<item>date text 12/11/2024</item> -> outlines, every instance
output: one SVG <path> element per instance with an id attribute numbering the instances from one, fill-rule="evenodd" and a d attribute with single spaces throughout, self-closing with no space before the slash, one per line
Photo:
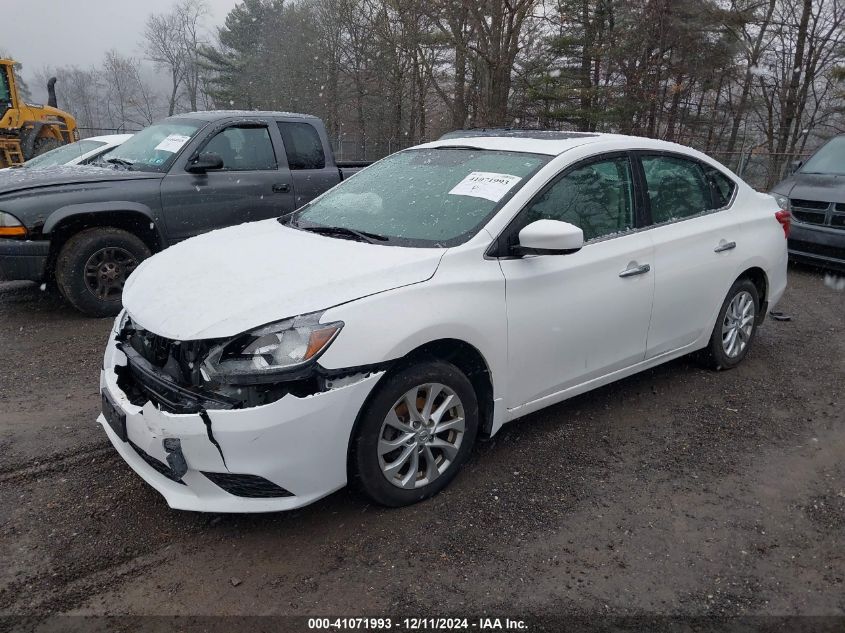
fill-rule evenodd
<path id="1" fill-rule="evenodd" d="M 421 617 L 396 619 L 375 617 L 377 618 L 354 617 L 350 618 L 308 618 L 308 630 L 373 630 L 428 631 L 454 630 L 499 631 L 525 631 L 529 628 L 524 620 L 518 619 L 491 617 L 482 617 L 477 619 L 461 618 Z"/>

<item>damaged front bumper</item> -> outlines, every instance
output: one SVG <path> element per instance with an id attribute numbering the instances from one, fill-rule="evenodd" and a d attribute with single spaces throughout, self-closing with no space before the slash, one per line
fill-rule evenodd
<path id="1" fill-rule="evenodd" d="M 347 452 L 354 422 L 367 397 L 384 372 L 380 371 L 347 376 L 324 391 L 301 397 L 289 393 L 272 403 L 246 408 L 222 409 L 205 408 L 195 413 L 170 413 L 148 401 L 142 405 L 133 404 L 118 384 L 116 368 L 126 367 L 127 357 L 117 346 L 113 331 L 106 351 L 100 386 L 111 412 L 112 425 L 102 413 L 98 421 L 121 456 L 144 480 L 162 494 L 171 508 L 213 512 L 263 512 L 293 509 L 310 503 L 343 487 L 347 477 Z"/>

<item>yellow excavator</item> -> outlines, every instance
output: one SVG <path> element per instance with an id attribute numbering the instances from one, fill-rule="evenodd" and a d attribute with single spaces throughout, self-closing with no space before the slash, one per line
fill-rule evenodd
<path id="1" fill-rule="evenodd" d="M 19 165 L 33 157 L 62 145 L 78 140 L 78 132 L 76 122 L 73 116 L 57 108 L 55 88 L 56 78 L 51 78 L 48 83 L 48 105 L 33 105 L 24 103 L 19 95 L 14 71 L 15 61 L 8 59 L 0 59 L 0 168 Z"/>

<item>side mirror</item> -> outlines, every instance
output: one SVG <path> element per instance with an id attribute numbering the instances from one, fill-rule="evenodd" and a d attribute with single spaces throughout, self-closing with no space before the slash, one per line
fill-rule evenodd
<path id="1" fill-rule="evenodd" d="M 522 229 L 518 235 L 519 243 L 515 248 L 517 255 L 571 254 L 579 250 L 584 246 L 583 230 L 567 222 L 544 219 L 535 221 Z"/>
<path id="2" fill-rule="evenodd" d="M 797 161 L 792 161 L 790 165 L 791 171 L 789 172 L 793 174 L 796 172 L 801 168 L 803 164 L 803 160 L 795 160 Z"/>
<path id="3" fill-rule="evenodd" d="M 186 170 L 192 173 L 204 173 L 211 170 L 218 170 L 224 168 L 224 163 L 221 156 L 212 152 L 205 152 L 200 154 L 188 163 Z"/>

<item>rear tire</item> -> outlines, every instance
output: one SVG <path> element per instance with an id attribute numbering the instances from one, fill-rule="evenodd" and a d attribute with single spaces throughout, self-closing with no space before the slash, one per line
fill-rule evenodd
<path id="1" fill-rule="evenodd" d="M 109 227 L 86 229 L 71 237 L 62 247 L 56 262 L 56 282 L 63 297 L 75 308 L 88 316 L 101 317 L 117 315 L 121 308 L 122 289 L 128 275 L 152 253 L 140 238 L 124 230 Z"/>
<path id="2" fill-rule="evenodd" d="M 702 351 L 702 358 L 706 366 L 715 370 L 730 370 L 740 364 L 745 357 L 756 333 L 760 301 L 757 288 L 749 278 L 740 278 L 733 284 L 724 301 L 713 329 L 708 346 Z"/>
<path id="3" fill-rule="evenodd" d="M 477 434 L 479 419 L 477 398 L 470 381 L 456 366 L 442 361 L 427 361 L 405 368 L 385 378 L 363 410 L 350 450 L 350 482 L 372 500 L 382 505 L 396 507 L 412 504 L 435 495 L 449 484 L 469 456 Z"/>

